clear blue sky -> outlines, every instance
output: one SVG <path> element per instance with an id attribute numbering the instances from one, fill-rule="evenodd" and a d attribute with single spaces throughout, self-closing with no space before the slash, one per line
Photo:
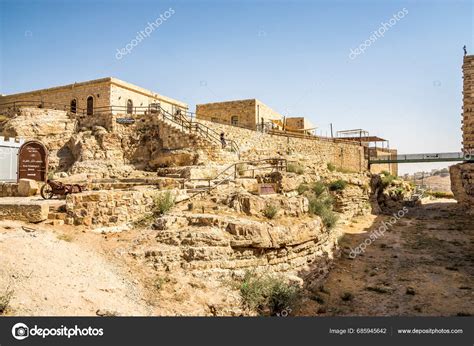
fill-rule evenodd
<path id="1" fill-rule="evenodd" d="M 175 1 L 44 1 L 0 0 L 0 64 L 0 92 L 7 94 L 109 76 L 113 76 L 189 103 L 192 110 L 196 103 L 235 99 L 258 98 L 285 115 L 305 115 L 326 134 L 332 122 L 335 130 L 362 128 L 390 140 L 390 145 L 403 153 L 459 151 L 461 146 L 462 46 L 466 44 L 470 54 L 474 53 L 473 1 Z M 174 13 L 128 54 L 117 60 L 116 53 L 170 7 Z M 394 15 L 405 8 L 408 13 L 353 60 L 349 58 L 350 48 L 355 49 Z M 419 170 L 420 166 L 416 166 L 408 170 Z"/>

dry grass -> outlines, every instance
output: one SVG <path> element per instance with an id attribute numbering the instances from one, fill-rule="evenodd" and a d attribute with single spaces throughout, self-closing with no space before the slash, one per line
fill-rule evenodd
<path id="1" fill-rule="evenodd" d="M 68 242 L 72 242 L 73 238 L 74 239 L 71 235 L 67 234 L 59 234 L 58 236 L 57 234 L 57 239 Z"/>

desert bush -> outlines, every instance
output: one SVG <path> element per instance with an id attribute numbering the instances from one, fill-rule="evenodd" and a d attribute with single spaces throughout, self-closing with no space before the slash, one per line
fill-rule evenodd
<path id="1" fill-rule="evenodd" d="M 436 198 L 446 198 L 451 199 L 449 198 L 454 198 L 454 196 L 452 192 L 448 192 L 432 191 L 428 191 L 425 193 L 429 196 L 432 196 Z"/>
<path id="2" fill-rule="evenodd" d="M 57 234 L 57 239 L 68 242 L 72 242 L 73 238 L 70 234 L 59 234 L 58 236 Z"/>
<path id="3" fill-rule="evenodd" d="M 338 180 L 331 182 L 328 187 L 330 191 L 340 191 L 345 189 L 347 185 L 347 183 L 345 180 L 339 179 Z"/>
<path id="4" fill-rule="evenodd" d="M 14 293 L 12 289 L 11 290 L 9 286 L 1 293 L 0 294 L 0 314 L 4 314 L 8 308 Z"/>
<path id="5" fill-rule="evenodd" d="M 308 191 L 310 190 L 310 186 L 309 185 L 305 183 L 301 183 L 298 187 L 297 192 L 298 190 L 298 194 L 303 194 Z"/>
<path id="6" fill-rule="evenodd" d="M 316 215 L 320 216 L 324 225 L 329 229 L 331 229 L 336 225 L 338 218 L 332 209 L 333 204 L 333 200 L 330 196 L 324 195 L 326 196 L 320 197 L 313 196 L 309 198 L 309 212 Z"/>
<path id="7" fill-rule="evenodd" d="M 279 208 L 273 204 L 267 204 L 263 210 L 263 215 L 269 219 L 273 219 L 275 217 L 279 210 Z"/>
<path id="8" fill-rule="evenodd" d="M 287 166 L 287 171 L 290 172 L 295 173 L 300 175 L 304 173 L 304 167 L 296 163 L 289 163 Z"/>
<path id="9" fill-rule="evenodd" d="M 383 171 L 389 174 L 382 174 L 381 177 L 382 183 L 382 187 L 385 188 L 391 185 L 393 181 L 397 179 L 397 177 L 388 173 L 389 172 Z"/>
<path id="10" fill-rule="evenodd" d="M 174 199 L 170 191 L 166 191 L 166 192 L 158 194 L 154 199 L 154 204 L 153 211 L 155 215 L 162 215 L 166 213 L 173 208 L 174 204 Z"/>
<path id="11" fill-rule="evenodd" d="M 244 305 L 251 309 L 256 310 L 261 314 L 267 314 L 274 315 L 281 312 L 286 309 L 294 307 L 299 297 L 299 288 L 286 282 L 281 278 L 268 275 L 260 276 L 252 272 L 246 272 L 243 280 L 240 286 L 240 292 Z"/>
<path id="12" fill-rule="evenodd" d="M 330 172 L 334 172 L 336 170 L 336 166 L 335 165 L 331 163 L 327 163 L 327 168 Z"/>
<path id="13" fill-rule="evenodd" d="M 322 195 L 327 192 L 327 187 L 325 183 L 321 181 L 317 181 L 319 182 L 314 182 L 311 187 L 312 192 L 318 197 Z"/>

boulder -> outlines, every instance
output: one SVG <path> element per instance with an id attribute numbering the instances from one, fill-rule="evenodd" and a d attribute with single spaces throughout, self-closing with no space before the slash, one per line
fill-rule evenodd
<path id="1" fill-rule="evenodd" d="M 34 180 L 30 179 L 21 179 L 19 180 L 18 191 L 18 195 L 22 197 L 34 196 L 38 193 L 39 189 L 38 183 Z"/>

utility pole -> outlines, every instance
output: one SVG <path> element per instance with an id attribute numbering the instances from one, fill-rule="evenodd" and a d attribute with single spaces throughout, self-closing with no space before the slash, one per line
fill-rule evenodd
<path id="1" fill-rule="evenodd" d="M 330 125 L 331 138 L 333 138 L 333 126 L 331 122 Z"/>

